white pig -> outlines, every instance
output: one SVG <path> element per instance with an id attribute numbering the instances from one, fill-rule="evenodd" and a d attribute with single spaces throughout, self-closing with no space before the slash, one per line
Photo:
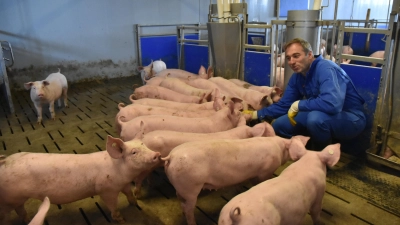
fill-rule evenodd
<path id="1" fill-rule="evenodd" d="M 147 66 L 138 66 L 137 70 L 141 73 L 141 77 L 142 79 L 144 85 L 145 83 L 145 81 L 156 75 L 158 73 L 167 68 L 165 62 L 164 63 L 161 59 L 159 60 L 153 61 Z"/>
<path id="2" fill-rule="evenodd" d="M 67 81 L 64 75 L 60 73 L 60 68 L 57 73 L 53 73 L 48 76 L 45 80 L 32 82 L 24 83 L 24 87 L 28 90 L 30 90 L 30 97 L 34 104 L 37 111 L 37 117 L 38 115 L 37 123 L 42 123 L 42 104 L 49 103 L 49 110 L 51 114 L 51 118 L 55 121 L 54 101 L 58 99 L 58 106 L 61 107 L 61 95 L 64 99 L 64 103 L 65 107 L 68 107 L 67 97 L 68 85 Z"/>
<path id="3" fill-rule="evenodd" d="M 131 189 L 131 182 L 143 171 L 147 170 L 155 165 L 159 163 L 160 153 L 151 151 L 139 140 L 124 142 L 121 139 L 108 136 L 106 146 L 107 151 L 103 151 L 87 154 L 67 154 L 45 153 L 34 153 L 24 152 L 13 154 L 7 157 L 0 157 L 0 223 L 4 220 L 5 214 L 15 209 L 18 215 L 27 223 L 30 222 L 24 207 L 24 202 L 30 198 L 42 199 L 47 195 L 53 204 L 65 204 L 89 197 L 95 195 L 99 195 L 111 212 L 111 218 L 121 223 L 125 221 L 117 208 L 118 200 L 118 194 L 122 191 L 127 197 L 130 204 L 137 204 L 136 200 Z"/>
<path id="4" fill-rule="evenodd" d="M 195 225 L 194 210 L 198 195 L 202 189 L 217 189 L 238 184 L 250 179 L 259 182 L 272 178 L 274 171 L 289 159 L 289 154 L 288 150 L 291 140 L 276 136 L 272 137 L 255 137 L 247 139 L 240 139 L 236 140 L 226 139 L 222 139 L 198 141 L 188 142 L 175 147 L 168 156 L 162 159 L 165 163 L 165 172 L 169 180 L 174 187 L 187 221 L 188 225 Z M 304 137 L 304 146 L 308 139 Z"/>
<path id="5" fill-rule="evenodd" d="M 50 207 L 50 201 L 48 197 L 46 196 L 43 201 L 39 208 L 37 213 L 28 225 L 42 225 L 44 221 L 46 215 Z"/>
<path id="6" fill-rule="evenodd" d="M 238 195 L 231 199 L 223 208 L 220 213 L 218 225 L 246 225 L 250 224 L 255 225 L 285 225 L 302 224 L 305 216 L 309 211 L 314 224 L 322 224 L 320 220 L 320 214 L 322 207 L 322 201 L 325 190 L 326 182 L 326 166 L 334 166 L 338 161 L 340 157 L 340 144 L 328 145 L 322 152 L 307 151 L 303 145 L 294 137 L 289 149 L 290 157 L 296 161 L 286 168 L 278 177 L 265 181 Z"/>

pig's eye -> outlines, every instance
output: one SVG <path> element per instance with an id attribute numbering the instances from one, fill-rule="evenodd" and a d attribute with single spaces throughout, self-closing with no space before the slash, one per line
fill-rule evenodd
<path id="1" fill-rule="evenodd" d="M 135 155 L 136 153 L 136 151 L 133 151 L 132 154 Z"/>

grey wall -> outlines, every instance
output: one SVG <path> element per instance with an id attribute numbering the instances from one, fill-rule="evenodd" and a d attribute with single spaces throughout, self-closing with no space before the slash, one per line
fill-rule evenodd
<path id="1" fill-rule="evenodd" d="M 209 0 L 57 0 L 15 0 L 9 1 L 1 0 L 0 5 L 0 40 L 9 41 L 12 45 L 15 57 L 15 63 L 12 71 L 9 75 L 11 86 L 15 88 L 21 88 L 24 82 L 44 79 L 50 72 L 56 72 L 58 67 L 65 74 L 70 82 L 92 79 L 100 79 L 135 75 L 137 65 L 136 46 L 134 28 L 134 24 L 177 24 L 200 23 L 204 25 L 207 21 Z M 338 19 L 350 19 L 350 15 L 354 15 L 352 19 L 365 19 L 366 9 L 372 7 L 371 18 L 385 19 L 389 2 L 355 0 L 355 6 L 351 7 L 352 1 L 340 0 Z M 247 0 L 249 11 L 249 21 L 255 20 L 268 22 L 276 18 L 275 14 L 276 0 Z M 335 1 L 330 0 L 329 7 L 323 9 L 323 19 L 333 19 Z M 323 0 L 323 5 L 327 5 L 329 0 Z M 310 0 L 309 7 L 313 6 L 313 0 Z M 175 27 L 171 27 L 172 31 L 175 31 Z M 213 4 L 217 0 L 212 0 Z"/>

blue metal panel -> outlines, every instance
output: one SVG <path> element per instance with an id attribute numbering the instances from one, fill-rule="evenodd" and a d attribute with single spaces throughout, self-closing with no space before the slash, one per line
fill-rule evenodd
<path id="1" fill-rule="evenodd" d="M 184 45 L 184 55 L 185 57 L 184 62 L 185 68 L 183 69 L 189 72 L 197 74 L 201 65 L 203 65 L 207 70 L 208 64 L 208 46 L 186 44 L 188 45 Z"/>
<path id="2" fill-rule="evenodd" d="M 245 81 L 254 85 L 263 86 L 270 86 L 270 76 L 271 58 L 271 54 L 267 53 L 247 51 L 245 51 L 245 62 L 244 79 Z"/>
<path id="3" fill-rule="evenodd" d="M 166 63 L 167 68 L 178 68 L 178 57 L 176 45 L 177 45 L 177 38 L 175 34 L 171 36 L 161 36 L 141 37 L 141 44 L 142 64 L 145 66 L 151 63 L 151 60 L 158 60 L 160 59 Z"/>
<path id="4" fill-rule="evenodd" d="M 346 64 L 341 64 L 341 66 L 351 78 L 359 93 L 363 97 L 366 102 L 364 107 L 367 118 L 367 124 L 365 129 L 363 133 L 358 137 L 352 140 L 342 142 L 342 150 L 346 152 L 353 153 L 358 153 L 365 152 L 369 147 L 369 141 L 370 143 L 374 115 L 377 100 L 382 69 L 377 67 L 368 67 L 356 65 Z"/>

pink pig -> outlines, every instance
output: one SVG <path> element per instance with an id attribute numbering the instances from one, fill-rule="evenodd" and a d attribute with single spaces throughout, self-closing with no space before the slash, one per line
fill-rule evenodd
<path id="1" fill-rule="evenodd" d="M 58 99 L 58 106 L 61 107 L 61 95 L 64 99 L 64 103 L 65 107 L 68 107 L 67 94 L 68 86 L 67 81 L 64 75 L 60 73 L 60 68 L 57 73 L 53 73 L 48 76 L 45 80 L 25 83 L 24 86 L 27 90 L 30 90 L 30 95 L 33 102 L 37 111 L 37 117 L 38 115 L 37 123 L 42 123 L 42 104 L 49 103 L 49 110 L 51 114 L 51 118 L 55 121 L 54 101 Z"/>
<path id="2" fill-rule="evenodd" d="M 377 51 L 373 53 L 368 57 L 379 58 L 384 59 L 384 57 L 385 51 Z M 371 63 L 372 68 L 373 67 L 376 67 L 377 65 L 377 63 Z"/>
<path id="3" fill-rule="evenodd" d="M 213 115 L 207 117 L 195 118 L 191 118 L 163 115 L 157 115 L 141 116 L 127 122 L 123 122 L 121 117 L 118 118 L 118 122 L 121 129 L 120 137 L 125 141 L 133 139 L 141 129 L 141 123 L 143 120 L 145 127 L 143 129 L 145 133 L 156 130 L 171 130 L 184 132 L 203 133 L 209 133 L 228 130 L 238 126 L 247 124 L 244 118 L 239 111 L 235 110 L 232 102 L 230 102 L 229 106 L 216 106 L 215 108 L 220 110 Z"/>
<path id="4" fill-rule="evenodd" d="M 195 141 L 207 140 L 216 139 L 244 139 L 254 137 L 262 137 L 275 136 L 274 130 L 269 123 L 263 122 L 264 123 L 259 123 L 252 127 L 246 126 L 241 126 L 225 131 L 218 132 L 212 133 L 199 133 L 181 132 L 166 130 L 156 130 L 143 135 L 136 136 L 135 138 L 141 139 L 146 146 L 156 152 L 160 152 L 162 157 L 166 157 L 170 153 L 172 149 L 184 143 Z M 140 176 L 135 179 L 135 185 L 134 194 L 139 197 L 142 181 L 154 168 L 147 172 L 149 173 L 144 173 Z M 157 167 L 163 166 L 163 162 L 160 162 L 160 165 L 157 165 Z"/>
<path id="5" fill-rule="evenodd" d="M 274 171 L 289 159 L 289 154 L 288 150 L 291 140 L 276 136 L 272 137 L 257 137 L 246 139 L 233 140 L 223 139 L 190 142 L 182 144 L 173 149 L 167 157 L 161 158 L 165 163 L 165 172 L 171 183 L 174 187 L 189 225 L 195 225 L 194 210 L 198 195 L 202 189 L 217 189 L 238 184 L 250 179 L 255 179 L 259 182 L 272 178 Z M 308 138 L 304 138 L 303 144 L 306 144 Z"/>
<path id="6" fill-rule="evenodd" d="M 322 200 L 324 195 L 326 183 L 326 166 L 334 166 L 338 161 L 340 157 L 340 144 L 328 145 L 322 152 L 308 151 L 295 136 L 289 148 L 291 158 L 296 161 L 289 166 L 277 177 L 263 182 L 253 187 L 247 191 L 232 198 L 223 208 L 220 213 L 218 225 L 245 225 L 249 224 L 282 225 L 302 224 L 305 216 L 309 211 L 314 224 L 322 224 L 320 220 L 320 214 L 322 207 Z"/>
<path id="7" fill-rule="evenodd" d="M 141 172 L 149 169 L 158 164 L 160 153 L 151 151 L 139 140 L 124 142 L 121 139 L 108 136 L 106 145 L 107 151 L 103 151 L 87 154 L 30 153 L 24 152 L 13 154 L 7 157 L 0 157 L 0 185 L 1 189 L 0 196 L 0 222 L 4 219 L 5 214 L 15 209 L 17 213 L 26 223 L 30 221 L 24 208 L 24 202 L 30 198 L 42 199 L 47 195 L 53 204 L 65 204 L 89 197 L 95 195 L 99 195 L 111 212 L 112 218 L 119 222 L 125 222 L 117 208 L 118 194 L 122 191 L 127 197 L 130 204 L 137 204 L 136 200 L 131 189 L 131 183 Z"/>
<path id="8" fill-rule="evenodd" d="M 198 96 L 189 96 L 169 89 L 164 87 L 148 85 L 145 85 L 134 89 L 134 99 L 150 98 L 161 99 L 179 102 L 190 103 L 200 103 L 207 102 L 205 98 L 204 100 L 205 95 L 200 97 Z"/>
<path id="9" fill-rule="evenodd" d="M 140 116 L 153 115 L 168 115 L 182 117 L 195 118 L 211 116 L 217 112 L 213 109 L 208 110 L 188 111 L 171 108 L 156 106 L 143 105 L 134 103 L 126 106 L 122 103 L 118 104 L 119 111 L 116 116 L 115 121 L 116 129 L 117 133 L 121 133 L 121 129 L 118 122 L 119 117 L 123 118 L 124 122 L 128 121 Z"/>

